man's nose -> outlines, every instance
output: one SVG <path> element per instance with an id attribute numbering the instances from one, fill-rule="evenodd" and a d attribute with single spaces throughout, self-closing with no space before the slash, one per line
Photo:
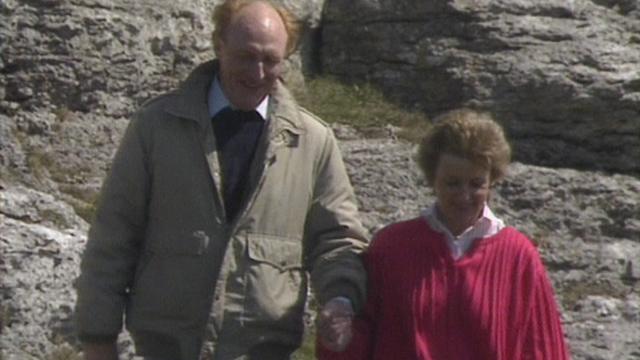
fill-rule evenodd
<path id="1" fill-rule="evenodd" d="M 261 80 L 264 79 L 265 75 L 264 63 L 261 61 L 257 61 L 252 64 L 250 72 L 251 78 L 255 81 Z"/>

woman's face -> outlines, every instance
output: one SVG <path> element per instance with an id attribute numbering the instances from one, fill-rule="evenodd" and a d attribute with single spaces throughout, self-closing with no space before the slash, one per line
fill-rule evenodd
<path id="1" fill-rule="evenodd" d="M 483 208 L 489 197 L 490 191 L 490 170 L 478 165 L 468 159 L 451 154 L 445 153 L 440 156 L 438 165 L 436 169 L 433 185 L 437 199 L 437 206 L 444 223 L 454 235 L 458 235 L 475 223 L 482 213 Z"/>

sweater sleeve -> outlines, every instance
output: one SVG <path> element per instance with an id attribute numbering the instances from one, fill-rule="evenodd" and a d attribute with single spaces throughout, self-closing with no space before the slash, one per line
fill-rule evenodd
<path id="1" fill-rule="evenodd" d="M 524 359 L 547 360 L 562 360 L 569 359 L 568 352 L 561 324 L 560 317 L 554 297 L 554 292 L 543 265 L 539 258 L 537 258 L 534 265 L 536 270 L 534 284 L 533 300 L 530 311 L 531 311 L 527 327 L 527 336 L 525 340 Z"/>

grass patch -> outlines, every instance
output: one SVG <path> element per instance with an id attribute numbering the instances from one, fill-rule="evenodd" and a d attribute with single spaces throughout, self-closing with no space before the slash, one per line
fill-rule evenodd
<path id="1" fill-rule="evenodd" d="M 8 327 L 8 325 L 10 321 L 12 312 L 10 308 L 6 305 L 0 305 L 0 333 L 3 333 L 2 332 L 7 325 Z"/>
<path id="2" fill-rule="evenodd" d="M 56 226 L 56 227 L 61 229 L 65 229 L 70 227 L 65 217 L 61 214 L 59 212 L 47 209 L 40 210 L 40 217 Z"/>
<path id="3" fill-rule="evenodd" d="M 424 133 L 430 126 L 430 122 L 424 114 L 416 110 L 403 108 L 388 101 L 382 92 L 370 84 L 345 84 L 332 77 L 318 77 L 307 80 L 305 88 L 294 92 L 299 103 L 328 123 L 340 123 L 350 125 L 359 130 L 377 127 L 382 128 L 391 125 L 402 128 L 397 135 L 403 139 L 415 142 L 421 138 Z"/>
<path id="4" fill-rule="evenodd" d="M 99 199 L 99 192 L 91 190 L 75 185 L 60 185 L 60 191 L 67 196 L 64 200 L 68 202 L 74 209 L 76 213 L 79 216 L 89 223 L 91 223 L 94 217 Z"/>
<path id="5" fill-rule="evenodd" d="M 88 223 L 91 224 L 95 216 L 96 208 L 96 203 L 88 203 L 76 200 L 71 202 L 72 208 L 73 206 L 75 213 Z"/>
<path id="6" fill-rule="evenodd" d="M 315 336 L 316 338 L 315 330 L 311 327 L 306 333 L 302 344 L 300 348 L 295 351 L 292 355 L 291 360 L 311 360 L 315 359 Z"/>
<path id="7" fill-rule="evenodd" d="M 40 148 L 33 148 L 27 151 L 27 163 L 30 170 L 40 181 L 48 178 L 58 183 L 62 183 L 67 182 L 71 174 L 72 175 L 88 171 L 88 169 L 73 169 L 73 170 L 64 168 L 60 162 L 56 159 L 55 154 L 48 152 L 44 149 Z"/>
<path id="8" fill-rule="evenodd" d="M 73 197 L 68 195 L 63 194 L 62 200 L 68 203 L 74 210 L 77 215 L 88 223 L 91 224 L 94 218 L 97 207 L 97 202 L 86 202 Z"/>
<path id="9" fill-rule="evenodd" d="M 574 310 L 580 300 L 584 299 L 589 296 L 595 296 L 612 297 L 620 299 L 624 299 L 626 295 L 626 291 L 620 287 L 605 281 L 591 282 L 585 281 L 583 282 L 578 282 L 570 283 L 564 287 L 559 293 L 561 295 L 564 308 L 570 310 Z"/>
<path id="10" fill-rule="evenodd" d="M 61 122 L 66 122 L 70 121 L 73 117 L 73 113 L 68 107 L 64 106 L 58 106 L 54 111 L 54 113 L 56 121 Z"/>
<path id="11" fill-rule="evenodd" d="M 83 358 L 78 350 L 74 349 L 71 345 L 65 343 L 58 346 L 47 355 L 45 359 L 48 360 L 82 360 Z"/>
<path id="12" fill-rule="evenodd" d="M 33 149 L 28 152 L 26 158 L 28 167 L 38 180 L 42 180 L 49 176 L 50 176 L 49 169 L 48 169 L 53 160 L 51 155 L 40 149 Z"/>

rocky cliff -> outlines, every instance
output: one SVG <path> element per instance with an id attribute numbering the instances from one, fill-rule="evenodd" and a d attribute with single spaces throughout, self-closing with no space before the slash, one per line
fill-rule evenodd
<path id="1" fill-rule="evenodd" d="M 640 2 L 633 0 L 445 0 L 426 1 L 406 0 L 356 0 L 352 1 L 328 0 L 325 5 L 322 32 L 322 70 L 355 81 L 366 79 L 385 89 L 389 96 L 404 104 L 433 114 L 462 105 L 492 109 L 503 121 L 516 145 L 516 158 L 529 163 L 552 166 L 567 166 L 638 174 L 640 170 L 640 38 Z"/>
<path id="2" fill-rule="evenodd" d="M 453 106 L 472 105 L 488 107 L 500 114 L 514 139 L 519 162 L 512 166 L 510 176 L 497 188 L 493 202 L 498 213 L 537 241 L 553 280 L 574 359 L 640 359 L 640 237 L 639 122 L 639 18 L 637 1 L 385 1 L 284 1 L 303 19 L 308 29 L 301 50 L 290 63 L 292 84 L 302 81 L 300 69 L 338 75 L 349 81 L 372 81 L 385 90 L 393 100 L 432 114 Z M 209 10 L 214 1 L 3 0 L 0 6 L 0 359 L 45 359 L 76 346 L 71 320 L 74 297 L 72 283 L 78 271 L 78 259 L 86 239 L 87 221 L 109 162 L 132 110 L 146 99 L 175 85 L 197 63 L 211 57 Z M 369 138 L 346 126 L 335 126 L 358 197 L 365 225 L 372 231 L 390 222 L 411 217 L 433 199 L 412 164 L 413 145 L 390 136 Z M 131 358 L 128 340 L 123 338 L 123 358 Z"/>

